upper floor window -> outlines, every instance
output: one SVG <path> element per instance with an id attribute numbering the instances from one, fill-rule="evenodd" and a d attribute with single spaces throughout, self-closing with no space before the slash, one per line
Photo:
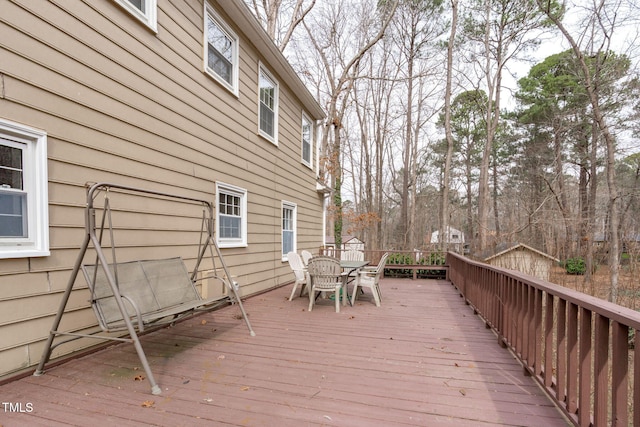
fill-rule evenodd
<path id="1" fill-rule="evenodd" d="M 155 32 L 157 31 L 157 0 L 114 0 L 125 9 Z"/>
<path id="2" fill-rule="evenodd" d="M 247 192 L 243 189 L 225 184 L 217 183 L 216 187 L 217 201 L 216 206 L 218 230 L 217 237 L 218 243 L 220 247 L 241 247 L 247 245 Z"/>
<path id="3" fill-rule="evenodd" d="M 13 258 L 49 255 L 48 222 L 47 154 L 46 133 L 9 122 L 0 120 L 0 258 Z"/>
<path id="4" fill-rule="evenodd" d="M 214 11 L 207 4 L 206 8 L 205 19 L 206 36 L 205 45 L 205 70 L 224 86 L 237 95 L 238 85 L 238 38 Z"/>
<path id="5" fill-rule="evenodd" d="M 272 142 L 277 145 L 278 119 L 278 84 L 264 68 L 260 65 L 259 78 L 259 130 L 260 134 Z"/>
<path id="6" fill-rule="evenodd" d="M 302 116 L 302 139 L 301 143 L 302 161 L 307 167 L 312 167 L 312 158 L 313 136 L 313 128 L 311 120 L 304 114 Z"/>

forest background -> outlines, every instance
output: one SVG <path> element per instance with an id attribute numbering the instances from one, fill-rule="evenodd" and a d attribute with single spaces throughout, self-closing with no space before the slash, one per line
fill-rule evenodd
<path id="1" fill-rule="evenodd" d="M 636 292 L 637 283 L 620 283 L 621 274 L 633 282 L 640 255 L 640 85 L 638 70 L 640 7 L 634 0 L 586 0 L 571 2 L 544 0 L 245 0 L 280 50 L 284 53 L 328 114 L 318 137 L 321 178 L 332 190 L 330 218 L 336 242 L 346 233 L 360 238 L 369 250 L 409 250 L 427 248 L 432 232 L 453 227 L 464 232 L 472 256 L 488 251 L 505 242 L 520 242 L 541 250 L 564 262 L 579 260 L 585 265 L 580 287 L 593 287 L 597 271 L 606 271 L 606 298 L 616 303 L 624 290 Z"/>

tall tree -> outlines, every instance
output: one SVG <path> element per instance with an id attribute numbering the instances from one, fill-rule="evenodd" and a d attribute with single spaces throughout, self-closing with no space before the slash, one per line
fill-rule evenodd
<path id="1" fill-rule="evenodd" d="M 400 203 L 399 236 L 399 246 L 404 249 L 414 249 L 417 245 L 417 233 L 415 229 L 416 206 L 415 202 L 419 143 L 425 123 L 425 118 L 430 117 L 436 110 L 427 111 L 426 99 L 432 85 L 425 82 L 428 77 L 436 74 L 433 63 L 428 62 L 426 52 L 429 47 L 433 53 L 435 40 L 440 37 L 444 29 L 439 18 L 443 11 L 443 0 L 403 0 L 400 4 L 394 20 L 394 33 L 399 51 L 398 60 L 404 70 L 403 80 L 406 88 L 405 99 L 405 121 L 402 152 L 401 180 L 395 180 L 399 186 Z"/>
<path id="2" fill-rule="evenodd" d="M 620 219 L 619 192 L 616 180 L 615 160 L 616 146 L 616 139 L 611 130 L 603 108 L 601 96 L 601 88 L 608 77 L 604 71 L 608 68 L 603 65 L 609 56 L 613 31 L 619 26 L 617 19 L 621 5 L 618 1 L 609 6 L 602 1 L 594 2 L 589 19 L 583 27 L 590 31 L 590 37 L 578 39 L 585 40 L 590 53 L 586 55 L 579 43 L 563 23 L 561 13 L 553 7 L 550 0 L 535 0 L 538 6 L 556 26 L 570 45 L 576 57 L 581 72 L 580 76 L 584 84 L 591 107 L 595 123 L 604 140 L 606 149 L 606 177 L 609 195 L 608 217 L 609 221 L 609 239 L 610 295 L 609 299 L 613 302 L 617 302 L 620 264 L 620 248 L 619 227 Z M 592 59 L 594 64 L 589 64 Z"/>
<path id="3" fill-rule="evenodd" d="M 358 78 L 361 71 L 360 64 L 364 56 L 383 36 L 395 12 L 399 0 L 380 2 L 379 7 L 371 9 L 370 4 L 357 2 L 359 14 L 362 19 L 358 39 L 354 40 L 349 32 L 357 28 L 346 24 L 346 18 L 353 19 L 355 15 L 345 13 L 347 2 L 343 0 L 326 6 L 314 20 L 313 27 L 305 21 L 303 22 L 310 42 L 321 60 L 325 82 L 328 88 L 326 95 L 327 101 L 327 121 L 322 138 L 322 145 L 326 155 L 325 169 L 332 181 L 333 201 L 334 239 L 338 246 L 342 240 L 342 163 L 341 159 L 342 149 L 342 125 L 349 102 L 349 95 L 352 89 L 354 80 Z"/>
<path id="4" fill-rule="evenodd" d="M 453 70 L 453 60 L 458 18 L 458 0 L 450 0 L 451 6 L 451 21 L 450 32 L 447 47 L 445 96 L 444 115 L 444 124 L 447 147 L 445 158 L 443 177 L 442 192 L 442 202 L 440 224 L 438 236 L 448 235 L 449 226 L 449 212 L 450 202 L 449 197 L 451 172 L 451 168 L 454 146 L 454 141 L 451 129 L 451 105 Z M 446 248 L 446 240 L 441 239 L 440 247 L 443 252 Z"/>
<path id="5" fill-rule="evenodd" d="M 546 16 L 536 7 L 534 0 L 474 0 L 466 15 L 464 35 L 471 44 L 470 59 L 477 61 L 487 91 L 486 126 L 486 137 L 480 171 L 478 196 L 478 234 L 477 249 L 484 250 L 488 245 L 490 201 L 489 178 L 490 158 L 501 115 L 500 109 L 503 83 L 502 81 L 508 62 L 538 45 L 539 41 L 531 36 L 533 31 L 539 30 L 547 24 Z M 476 56 L 478 48 L 482 54 Z"/>

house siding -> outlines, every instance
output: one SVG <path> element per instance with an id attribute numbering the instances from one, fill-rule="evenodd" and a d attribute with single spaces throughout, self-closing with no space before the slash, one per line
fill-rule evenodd
<path id="1" fill-rule="evenodd" d="M 247 189 L 248 247 L 223 249 L 226 262 L 238 281 L 244 296 L 292 281 L 288 265 L 281 261 L 281 200 L 294 201 L 298 206 L 297 239 L 298 249 L 315 249 L 322 244 L 322 196 L 315 191 L 316 173 L 300 162 L 301 111 L 316 120 L 322 119 L 318 106 L 301 100 L 276 69 L 268 68 L 279 81 L 279 130 L 278 147 L 258 135 L 258 63 L 269 66 L 269 62 L 224 10 L 242 7 L 241 2 L 209 2 L 240 38 L 239 95 L 231 93 L 203 71 L 203 1 L 158 0 L 158 33 L 152 32 L 113 1 L 60 1 L 2 0 L 0 19 L 0 118 L 46 131 L 48 142 L 48 181 L 50 257 L 0 259 L 0 377 L 37 363 L 84 235 L 84 211 L 87 182 L 111 182 L 214 201 L 216 181 Z M 151 229 L 129 231 L 119 241 L 123 258 L 132 259 L 192 254 L 197 241 L 192 232 L 176 232 L 175 249 L 154 245 L 155 233 L 166 233 L 175 217 L 155 218 Z M 87 292 L 80 279 L 63 319 L 63 328 L 83 330 L 97 324 L 87 302 Z M 58 351 L 66 352 L 88 345 L 81 341 Z"/>

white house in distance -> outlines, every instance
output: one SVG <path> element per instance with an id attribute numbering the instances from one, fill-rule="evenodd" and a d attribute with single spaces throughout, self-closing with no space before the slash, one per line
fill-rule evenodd
<path id="1" fill-rule="evenodd" d="M 463 249 L 465 241 L 465 237 L 463 232 L 459 230 L 452 227 L 448 226 L 445 232 L 441 238 L 441 231 L 439 230 L 434 231 L 431 235 L 430 243 L 433 244 L 442 243 L 443 238 L 447 244 L 449 249 L 459 253 L 461 253 Z"/>

